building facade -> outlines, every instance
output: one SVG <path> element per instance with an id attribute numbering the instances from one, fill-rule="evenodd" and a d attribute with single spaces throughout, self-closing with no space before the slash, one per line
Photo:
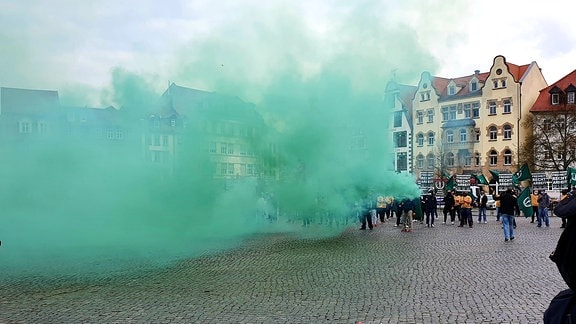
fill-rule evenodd
<path id="1" fill-rule="evenodd" d="M 434 173 L 435 177 L 441 177 L 445 174 L 471 174 L 483 172 L 487 174 L 488 170 L 515 171 L 519 162 L 518 157 L 519 143 L 530 130 L 521 123 L 528 117 L 530 107 L 534 102 L 540 89 L 546 85 L 543 75 L 535 62 L 520 66 L 506 62 L 504 56 L 496 56 L 492 66 L 488 72 L 475 71 L 470 75 L 451 79 L 433 76 L 427 72 L 422 73 L 413 102 L 413 124 L 414 170 L 417 177 L 422 173 Z"/>

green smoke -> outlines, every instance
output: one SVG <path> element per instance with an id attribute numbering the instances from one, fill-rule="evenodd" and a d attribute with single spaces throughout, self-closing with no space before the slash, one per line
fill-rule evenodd
<path id="1" fill-rule="evenodd" d="M 225 186 L 214 179 L 209 153 L 202 147 L 210 139 L 193 127 L 182 134 L 182 151 L 171 175 L 156 171 L 142 161 L 141 135 L 145 128 L 146 117 L 166 103 L 160 98 L 167 87 L 158 87 L 162 80 L 122 68 L 112 71 L 110 87 L 101 94 L 104 105 L 113 104 L 118 107 L 127 145 L 118 147 L 100 143 L 85 143 L 70 137 L 57 137 L 37 146 L 12 146 L 6 149 L 2 179 L 3 209 L 0 226 L 3 244 L 0 248 L 0 271 L 50 274 L 98 271 L 108 272 L 139 262 L 163 263 L 235 246 L 251 234 L 275 231 L 319 235 L 335 235 L 355 222 L 351 208 L 355 202 L 374 194 L 414 197 L 419 194 L 411 176 L 395 174 L 392 169 L 392 149 L 388 131 L 391 113 L 383 100 L 386 83 L 395 75 L 399 82 L 415 84 L 421 71 L 435 69 L 435 60 L 423 46 L 414 27 L 394 19 L 394 13 L 403 9 L 366 0 L 360 5 L 335 5 L 340 10 L 323 5 L 312 9 L 327 9 L 318 18 L 306 11 L 312 8 L 279 2 L 248 8 L 226 18 L 222 24 L 173 53 L 168 72 L 178 85 L 217 93 L 230 98 L 241 98 L 243 112 L 260 116 L 249 120 L 260 130 L 252 145 L 264 162 L 276 164 L 281 172 L 279 181 L 267 183 L 254 179 L 239 179 Z M 224 102 L 190 116 L 190 120 L 221 118 L 237 106 Z M 264 209 L 280 218 L 271 223 L 257 216 Z M 315 229 L 300 226 L 307 221 L 323 224 Z M 66 98 L 78 98 L 77 94 L 66 94 Z M 278 149 L 270 153 L 270 143 Z"/>

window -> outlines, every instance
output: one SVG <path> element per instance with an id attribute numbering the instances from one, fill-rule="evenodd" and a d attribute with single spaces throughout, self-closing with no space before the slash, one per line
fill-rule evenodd
<path id="1" fill-rule="evenodd" d="M 421 92 L 423 93 L 420 93 L 421 99 L 421 101 L 425 101 L 425 93 Z"/>
<path id="2" fill-rule="evenodd" d="M 575 102 L 575 92 L 568 92 L 567 95 L 567 103 L 570 104 L 574 104 Z"/>
<path id="3" fill-rule="evenodd" d="M 470 87 L 472 92 L 475 91 L 477 91 L 477 83 L 476 81 L 472 81 L 471 83 L 471 87 Z"/>
<path id="4" fill-rule="evenodd" d="M 429 132 L 428 135 L 428 144 L 429 146 L 433 146 L 434 144 L 434 134 L 433 132 Z"/>
<path id="5" fill-rule="evenodd" d="M 442 115 L 443 121 L 448 121 L 449 119 L 449 108 L 447 107 L 442 107 Z"/>
<path id="6" fill-rule="evenodd" d="M 226 154 L 227 152 L 227 144 L 225 143 L 221 143 L 220 146 L 220 154 Z"/>
<path id="7" fill-rule="evenodd" d="M 252 164 L 247 164 L 246 167 L 246 171 L 247 175 L 252 175 L 256 174 L 254 172 L 254 165 Z"/>
<path id="8" fill-rule="evenodd" d="M 32 132 L 31 122 L 27 121 L 22 121 L 20 122 L 19 123 L 19 133 L 27 134 Z"/>
<path id="9" fill-rule="evenodd" d="M 427 157 L 427 160 L 428 168 L 433 168 L 435 165 L 435 156 L 433 154 L 429 154 Z"/>
<path id="10" fill-rule="evenodd" d="M 234 154 L 234 144 L 230 144 L 232 143 L 228 144 L 227 153 L 230 154 Z"/>
<path id="11" fill-rule="evenodd" d="M 496 102 L 492 101 L 490 101 L 488 105 L 489 105 L 489 115 L 495 115 L 496 113 Z"/>
<path id="12" fill-rule="evenodd" d="M 551 95 L 551 100 L 553 105 L 555 105 L 559 104 L 559 94 L 557 93 L 555 93 Z"/>
<path id="13" fill-rule="evenodd" d="M 434 121 L 434 110 L 432 109 L 428 109 L 427 113 L 428 119 L 428 123 L 433 123 Z"/>
<path id="14" fill-rule="evenodd" d="M 503 128 L 503 137 L 508 140 L 512 139 L 512 127 L 509 125 L 505 125 Z"/>
<path id="15" fill-rule="evenodd" d="M 501 82 L 502 89 L 503 88 L 507 87 L 506 86 L 506 79 L 502 79 Z"/>
<path id="16" fill-rule="evenodd" d="M 407 147 L 407 133 L 406 131 L 402 131 L 400 132 L 395 132 L 394 135 L 394 147 Z"/>
<path id="17" fill-rule="evenodd" d="M 453 167 L 454 165 L 454 154 L 451 152 L 450 151 L 447 155 L 447 159 L 446 162 L 449 167 Z"/>
<path id="18" fill-rule="evenodd" d="M 48 126 L 46 122 L 42 121 L 39 121 L 37 125 L 38 129 L 38 133 L 41 134 L 46 134 L 48 130 Z"/>
<path id="19" fill-rule="evenodd" d="M 163 135 L 162 138 L 162 146 L 167 147 L 169 144 L 169 137 L 167 135 Z"/>
<path id="20" fill-rule="evenodd" d="M 490 151 L 490 165 L 492 166 L 497 165 L 497 159 L 498 161 L 497 152 L 495 150 L 491 150 L 493 151 Z"/>
<path id="21" fill-rule="evenodd" d="M 171 126 L 174 127 L 176 126 L 176 120 L 175 119 L 171 119 Z"/>
<path id="22" fill-rule="evenodd" d="M 504 113 L 511 113 L 511 101 L 509 100 L 504 100 Z"/>
<path id="23" fill-rule="evenodd" d="M 474 156 L 475 164 L 475 166 L 480 166 L 481 159 L 480 154 L 481 153 L 476 152 Z"/>
<path id="24" fill-rule="evenodd" d="M 419 124 L 423 124 L 424 115 L 423 111 L 417 111 L 417 123 Z"/>
<path id="25" fill-rule="evenodd" d="M 497 128 L 495 126 L 491 126 L 489 129 L 489 139 L 492 140 L 497 140 Z"/>
<path id="26" fill-rule="evenodd" d="M 422 146 L 424 145 L 424 135 L 421 133 L 420 132 L 417 136 L 417 145 L 421 147 Z"/>
<path id="27" fill-rule="evenodd" d="M 225 163 L 222 163 L 220 166 L 220 172 L 223 176 L 224 175 L 227 173 L 227 165 L 229 164 Z"/>
<path id="28" fill-rule="evenodd" d="M 209 152 L 212 153 L 216 153 L 216 144 L 215 142 L 211 142 L 210 144 L 209 142 Z"/>
<path id="29" fill-rule="evenodd" d="M 475 140 L 476 142 L 480 141 L 480 139 L 481 133 L 479 128 L 477 128 L 474 130 L 475 136 Z"/>
<path id="30" fill-rule="evenodd" d="M 455 106 L 450 106 L 450 120 L 454 120 L 456 119 L 457 107 Z"/>
<path id="31" fill-rule="evenodd" d="M 228 169 L 227 171 L 229 172 L 226 172 L 230 175 L 233 175 L 234 173 L 234 165 L 235 164 L 231 163 L 226 164 L 228 165 Z"/>
<path id="32" fill-rule="evenodd" d="M 504 165 L 512 165 L 512 152 L 508 149 L 507 148 L 504 152 Z"/>
<path id="33" fill-rule="evenodd" d="M 402 111 L 398 111 L 394 112 L 394 127 L 401 127 L 402 125 Z"/>
<path id="34" fill-rule="evenodd" d="M 453 143 L 454 141 L 454 132 L 452 130 L 448 130 L 446 133 L 446 137 L 447 143 Z"/>
<path id="35" fill-rule="evenodd" d="M 466 129 L 460 129 L 459 133 L 460 137 L 460 142 L 464 143 L 467 142 L 467 133 Z"/>
<path id="36" fill-rule="evenodd" d="M 449 86 L 448 90 L 448 94 L 450 95 L 454 95 L 456 91 L 455 90 L 455 86 Z"/>
<path id="37" fill-rule="evenodd" d="M 471 104 L 464 104 L 464 110 L 465 118 L 470 118 L 472 117 Z"/>
<path id="38" fill-rule="evenodd" d="M 464 161 L 464 165 L 468 167 L 472 165 L 472 158 L 469 152 L 466 152 L 463 157 Z"/>
<path id="39" fill-rule="evenodd" d="M 407 154 L 404 152 L 402 152 L 397 154 L 397 160 L 396 158 L 397 164 L 397 171 L 403 171 L 407 170 Z"/>
<path id="40" fill-rule="evenodd" d="M 424 156 L 420 154 L 419 154 L 417 158 L 417 168 L 419 169 L 423 169 L 424 165 Z"/>
<path id="41" fill-rule="evenodd" d="M 480 115 L 479 110 L 480 112 L 480 107 L 479 103 L 473 103 L 472 106 L 472 117 L 474 118 L 478 118 Z"/>
<path id="42" fill-rule="evenodd" d="M 498 80 L 494 80 L 493 83 L 494 90 L 495 89 L 499 88 L 498 87 Z"/>

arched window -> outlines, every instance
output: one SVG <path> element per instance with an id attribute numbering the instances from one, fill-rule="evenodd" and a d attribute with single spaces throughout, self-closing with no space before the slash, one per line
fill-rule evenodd
<path id="1" fill-rule="evenodd" d="M 503 133 L 504 139 L 511 139 L 512 137 L 512 127 L 509 125 L 504 125 L 503 129 Z"/>
<path id="2" fill-rule="evenodd" d="M 498 159 L 498 154 L 495 150 L 491 150 L 489 155 L 490 161 L 490 165 L 492 166 L 497 165 Z"/>
<path id="3" fill-rule="evenodd" d="M 451 130 L 447 130 L 446 135 L 446 139 L 447 143 L 453 143 L 454 141 L 454 132 Z"/>
<path id="4" fill-rule="evenodd" d="M 428 132 L 428 146 L 433 146 L 434 144 L 434 139 L 435 141 L 434 136 L 434 132 Z"/>
<path id="5" fill-rule="evenodd" d="M 424 145 L 424 134 L 420 133 L 417 136 L 417 145 L 421 147 L 422 146 Z"/>
<path id="6" fill-rule="evenodd" d="M 504 152 L 504 165 L 512 165 L 512 154 L 511 150 L 507 149 Z"/>
<path id="7" fill-rule="evenodd" d="M 419 169 L 423 169 L 424 165 L 424 156 L 421 154 L 420 153 L 417 157 L 417 168 Z"/>
<path id="8" fill-rule="evenodd" d="M 429 154 L 427 157 L 427 163 L 429 168 L 433 168 L 435 165 L 435 158 L 434 154 Z"/>
<path id="9" fill-rule="evenodd" d="M 446 162 L 448 166 L 453 167 L 454 165 L 454 154 L 451 152 L 450 151 L 447 155 L 447 157 Z"/>
<path id="10" fill-rule="evenodd" d="M 497 130 L 496 126 L 491 126 L 489 129 L 489 139 L 492 140 L 497 140 Z"/>

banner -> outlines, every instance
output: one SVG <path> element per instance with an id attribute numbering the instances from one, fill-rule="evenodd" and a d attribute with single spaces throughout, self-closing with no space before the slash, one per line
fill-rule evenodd
<path id="1" fill-rule="evenodd" d="M 540 173 L 533 173 L 532 176 L 532 186 L 533 190 L 547 190 L 548 188 L 548 179 L 546 173 L 542 172 L 538 172 Z"/>

